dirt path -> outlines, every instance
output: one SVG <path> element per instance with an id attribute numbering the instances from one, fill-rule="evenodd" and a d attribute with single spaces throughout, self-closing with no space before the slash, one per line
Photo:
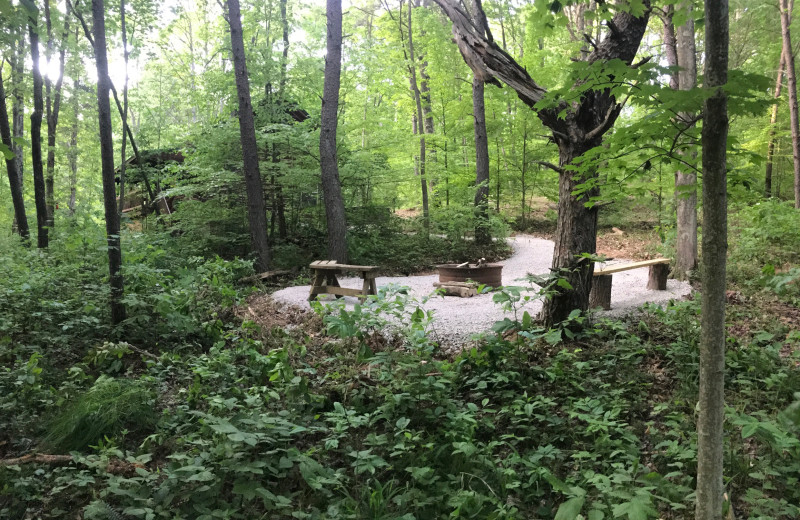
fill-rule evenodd
<path id="1" fill-rule="evenodd" d="M 507 316 L 513 318 L 513 313 L 504 311 L 499 305 L 494 303 L 491 293 L 468 298 L 448 297 L 433 297 L 423 306 L 425 310 L 433 310 L 435 318 L 434 325 L 435 332 L 442 344 L 468 346 L 470 336 L 489 330 L 492 324 Z M 612 290 L 612 310 L 598 313 L 602 316 L 617 316 L 626 314 L 647 302 L 664 303 L 672 299 L 680 299 L 691 292 L 690 284 L 669 279 L 666 291 L 651 291 L 647 289 L 648 269 L 641 268 L 614 274 Z M 525 277 L 528 273 L 541 275 L 548 273 L 551 265 L 554 246 L 552 241 L 525 235 L 519 235 L 508 240 L 514 251 L 511 257 L 503 261 L 503 284 L 508 285 L 529 285 L 519 279 Z M 377 277 L 378 288 L 396 284 L 408 287 L 412 296 L 420 300 L 434 291 L 433 283 L 438 280 L 438 275 L 403 277 Z M 309 291 L 309 286 L 296 286 L 278 291 L 271 296 L 278 302 L 304 307 L 308 305 L 306 301 Z M 524 309 L 535 316 L 541 308 L 541 301 L 531 301 Z M 361 279 L 346 278 L 341 280 L 343 286 L 361 287 Z M 346 297 L 347 304 L 350 308 L 358 300 Z M 628 261 L 617 258 L 612 263 L 624 263 Z M 536 293 L 530 290 L 524 294 L 532 296 Z"/>

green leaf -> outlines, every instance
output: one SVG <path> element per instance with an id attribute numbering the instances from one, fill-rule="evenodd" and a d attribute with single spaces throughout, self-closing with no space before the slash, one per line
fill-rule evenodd
<path id="1" fill-rule="evenodd" d="M 652 516 L 657 516 L 657 512 L 653 508 L 649 497 L 641 496 L 635 496 L 631 501 L 620 504 L 614 507 L 613 511 L 614 517 L 621 517 L 626 516 L 630 520 L 646 520 Z"/>
<path id="2" fill-rule="evenodd" d="M 595 509 L 591 509 L 587 514 L 587 520 L 603 520 L 604 516 L 604 514 L 601 510 Z"/>
<path id="3" fill-rule="evenodd" d="M 578 516 L 585 501 L 585 497 L 581 496 L 579 497 L 574 497 L 561 504 L 555 516 L 555 520 L 573 520 Z"/>
<path id="4" fill-rule="evenodd" d="M 11 149 L 3 143 L 0 143 L 0 151 L 4 156 L 6 160 L 10 160 L 14 159 L 15 155 Z M 0 5 L 1 5 L 4 0 L 0 0 Z"/>
<path id="5" fill-rule="evenodd" d="M 549 344 L 554 345 L 558 343 L 562 340 L 562 329 L 554 329 L 544 335 L 544 338 Z"/>

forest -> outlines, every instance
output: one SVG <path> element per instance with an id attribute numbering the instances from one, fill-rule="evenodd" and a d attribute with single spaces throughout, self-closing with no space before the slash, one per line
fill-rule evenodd
<path id="1" fill-rule="evenodd" d="M 794 0 L 13 0 L 0 0 L 0 144 L 7 174 L 0 175 L 0 519 L 390 519 L 800 519 L 800 137 L 796 69 L 800 30 L 793 23 Z"/>

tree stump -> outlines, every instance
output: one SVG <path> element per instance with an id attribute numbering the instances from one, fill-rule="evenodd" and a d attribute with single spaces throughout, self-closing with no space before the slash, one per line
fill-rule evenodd
<path id="1" fill-rule="evenodd" d="M 593 280 L 589 301 L 589 308 L 601 307 L 605 310 L 611 310 L 612 275 L 603 275 L 599 276 L 595 276 Z"/>
<path id="2" fill-rule="evenodd" d="M 666 290 L 667 286 L 667 279 L 669 271 L 669 264 L 657 264 L 649 267 L 649 275 L 647 289 L 652 290 Z"/>

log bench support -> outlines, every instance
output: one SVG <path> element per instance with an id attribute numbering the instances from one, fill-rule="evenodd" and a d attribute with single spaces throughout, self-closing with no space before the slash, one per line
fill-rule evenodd
<path id="1" fill-rule="evenodd" d="M 377 287 L 375 279 L 378 266 L 366 266 L 339 264 L 335 261 L 321 261 L 311 262 L 310 267 L 313 279 L 308 299 L 310 301 L 314 300 L 318 294 L 332 294 L 339 298 L 343 296 L 358 296 L 360 303 L 364 302 L 368 295 L 377 295 Z M 360 272 L 363 282 L 361 289 L 341 287 L 336 276 L 345 271 Z"/>
<path id="2" fill-rule="evenodd" d="M 605 310 L 611 310 L 611 304 L 612 275 L 615 273 L 642 267 L 649 267 L 649 276 L 647 286 L 648 290 L 666 290 L 667 282 L 667 277 L 669 273 L 669 259 L 665 258 L 656 259 L 626 264 L 618 264 L 595 270 L 589 302 L 589 308 L 601 307 Z"/>
<path id="3" fill-rule="evenodd" d="M 442 290 L 444 296 L 448 296 L 471 297 L 477 295 L 477 284 L 470 282 L 434 282 L 434 287 Z"/>

